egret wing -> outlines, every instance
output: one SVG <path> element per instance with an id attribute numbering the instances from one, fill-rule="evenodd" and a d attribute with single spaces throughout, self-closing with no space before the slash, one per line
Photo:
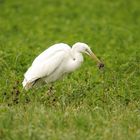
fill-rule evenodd
<path id="1" fill-rule="evenodd" d="M 66 53 L 64 51 L 60 51 L 58 52 L 52 56 L 47 60 L 45 59 L 40 62 L 38 62 L 32 65 L 25 74 L 24 76 L 25 76 L 26 81 L 31 82 L 32 82 L 40 78 L 46 77 L 48 76 L 52 73 L 57 69 L 58 69 L 61 64 L 62 63 L 63 63 L 65 56 Z"/>
<path id="2" fill-rule="evenodd" d="M 32 65 L 39 63 L 42 61 L 47 60 L 54 56 L 56 54 L 62 51 L 69 52 L 71 50 L 70 46 L 66 45 L 68 44 L 61 43 L 57 43 L 59 44 L 56 44 L 50 47 L 43 52 L 38 56 L 37 56 L 35 60 L 34 60 Z"/>

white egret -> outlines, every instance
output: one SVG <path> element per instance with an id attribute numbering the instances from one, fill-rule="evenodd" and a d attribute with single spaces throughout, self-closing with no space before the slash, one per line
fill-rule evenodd
<path id="1" fill-rule="evenodd" d="M 83 57 L 82 53 L 85 53 L 95 59 L 98 64 L 99 68 L 105 67 L 104 66 L 104 65 L 96 56 L 91 50 L 89 46 L 87 44 L 78 42 L 73 45 L 72 48 L 68 45 L 63 43 L 56 44 L 50 47 L 43 52 L 38 56 L 36 57 L 31 66 L 24 75 L 23 86 L 26 90 L 27 90 L 35 86 L 35 87 L 40 85 L 43 83 L 51 83 L 57 80 L 64 75 L 68 73 L 70 73 L 74 71 L 78 68 L 79 68 L 81 64 L 83 61 Z"/>

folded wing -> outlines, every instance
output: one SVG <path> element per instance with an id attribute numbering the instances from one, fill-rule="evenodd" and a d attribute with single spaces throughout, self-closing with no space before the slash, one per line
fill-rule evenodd
<path id="1" fill-rule="evenodd" d="M 59 67 L 63 62 L 65 58 L 65 51 L 64 51 L 58 50 L 60 51 L 56 51 L 56 53 L 54 53 L 49 57 L 44 57 L 44 59 L 40 59 L 40 62 L 38 58 L 38 61 L 33 62 L 32 66 L 28 69 L 24 76 L 25 78 L 23 82 L 23 86 L 25 89 L 29 89 L 30 88 L 34 85 L 35 81 L 44 77 L 46 77 L 53 73 L 55 70 L 59 68 Z"/>

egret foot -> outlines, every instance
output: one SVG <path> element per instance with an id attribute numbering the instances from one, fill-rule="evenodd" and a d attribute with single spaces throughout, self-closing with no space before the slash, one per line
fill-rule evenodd
<path id="1" fill-rule="evenodd" d="M 52 96 L 55 92 L 54 87 L 53 85 L 50 85 L 48 89 L 47 94 L 48 96 Z"/>

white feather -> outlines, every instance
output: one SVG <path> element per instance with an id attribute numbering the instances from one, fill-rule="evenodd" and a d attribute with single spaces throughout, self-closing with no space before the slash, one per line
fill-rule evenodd
<path id="1" fill-rule="evenodd" d="M 89 47 L 86 44 L 82 43 L 78 43 L 74 44 L 72 48 L 66 44 L 62 43 L 58 43 L 60 44 L 56 44 L 47 49 L 43 52 L 37 57 L 35 59 L 32 64 L 24 75 L 23 86 L 26 89 L 28 89 L 34 86 L 34 85 L 37 81 L 41 83 L 40 81 L 42 81 L 46 83 L 54 82 L 55 81 L 64 75 L 64 74 L 69 73 L 75 70 L 80 66 L 83 61 L 83 57 L 81 53 L 85 52 L 85 54 L 87 50 L 90 51 L 91 51 Z"/>

